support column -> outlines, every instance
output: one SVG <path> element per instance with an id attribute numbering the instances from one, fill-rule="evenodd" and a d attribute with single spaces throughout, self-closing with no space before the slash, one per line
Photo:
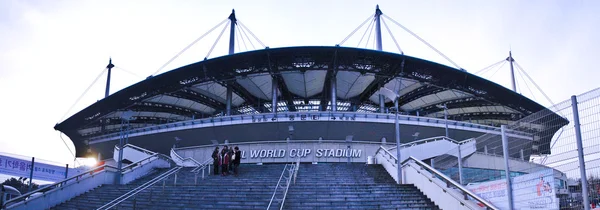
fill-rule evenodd
<path id="1" fill-rule="evenodd" d="M 278 86 L 277 81 L 274 77 L 272 80 L 272 113 L 277 113 L 277 100 Z"/>
<path id="2" fill-rule="evenodd" d="M 237 23 L 237 20 L 235 16 L 235 10 L 232 10 L 232 14 L 227 18 L 230 19 L 231 25 L 230 33 L 229 50 L 229 55 L 234 54 L 235 42 L 235 27 Z"/>
<path id="3" fill-rule="evenodd" d="M 459 182 L 462 186 L 464 182 L 463 179 L 463 175 L 462 162 L 462 158 L 461 145 L 459 142 L 458 147 L 458 162 L 459 178 Z"/>
<path id="4" fill-rule="evenodd" d="M 106 68 L 108 69 L 107 80 L 105 94 L 105 98 L 109 96 L 110 83 L 111 75 L 111 71 L 114 66 L 112 63 L 112 59 L 110 57 L 109 62 L 109 63 Z"/>
<path id="5" fill-rule="evenodd" d="M 330 82 L 331 86 L 330 91 L 331 89 L 331 100 L 330 98 L 331 106 L 331 111 L 333 112 L 337 112 L 337 99 L 336 92 L 337 94 L 336 86 L 337 86 L 336 82 L 337 80 L 335 76 L 332 77 Z"/>
<path id="6" fill-rule="evenodd" d="M 394 108 L 396 112 L 399 112 L 399 105 L 398 100 L 395 100 L 394 103 Z"/>
<path id="7" fill-rule="evenodd" d="M 514 60 L 512 57 L 512 54 L 510 50 L 509 52 L 509 56 L 506 60 L 510 62 L 510 67 L 511 79 L 511 83 L 513 92 L 516 92 L 516 84 L 515 80 L 513 64 Z"/>
<path id="8" fill-rule="evenodd" d="M 503 148 L 503 152 L 505 171 L 507 187 L 507 193 L 509 208 L 509 210 L 513 210 L 513 200 L 512 187 L 512 183 L 510 175 L 509 163 L 509 159 L 508 146 L 509 148 L 508 141 L 508 137 L 506 134 L 506 125 L 501 125 L 502 144 Z"/>
<path id="9" fill-rule="evenodd" d="M 576 138 L 578 157 L 579 163 L 580 173 L 582 188 L 582 193 L 584 208 L 586 210 L 590 210 L 590 203 L 589 201 L 587 177 L 583 152 L 582 139 L 580 126 L 578 108 L 578 104 L 576 96 L 571 96 L 572 108 L 573 112 L 574 124 Z"/>
<path id="10" fill-rule="evenodd" d="M 376 43 L 376 50 L 381 51 L 382 51 L 382 42 L 381 27 L 380 20 L 382 13 L 377 4 L 376 8 L 375 17 L 375 29 L 376 35 L 375 33 Z"/>
<path id="11" fill-rule="evenodd" d="M 380 111 L 380 113 L 385 113 L 385 96 L 381 94 L 379 94 Z"/>
<path id="12" fill-rule="evenodd" d="M 226 115 L 229 116 L 231 115 L 231 111 L 232 97 L 232 88 L 228 86 L 226 92 Z"/>

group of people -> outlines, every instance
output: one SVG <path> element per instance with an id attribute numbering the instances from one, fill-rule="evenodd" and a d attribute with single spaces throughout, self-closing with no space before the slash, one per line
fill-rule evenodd
<path id="1" fill-rule="evenodd" d="M 214 175 L 218 175 L 220 170 L 222 176 L 228 176 L 232 171 L 235 176 L 239 175 L 238 174 L 238 168 L 240 164 L 241 158 L 241 152 L 237 146 L 235 147 L 228 148 L 228 146 L 224 146 L 224 148 L 219 151 L 219 147 L 216 147 L 212 154 L 214 170 Z"/>

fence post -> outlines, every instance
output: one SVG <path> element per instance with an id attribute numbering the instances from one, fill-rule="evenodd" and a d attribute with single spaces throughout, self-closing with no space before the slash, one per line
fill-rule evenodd
<path id="1" fill-rule="evenodd" d="M 512 184 L 510 175 L 509 162 L 509 158 L 508 160 L 509 155 L 508 148 L 508 138 L 506 134 L 506 125 L 501 125 L 501 133 L 502 139 L 503 153 L 505 169 L 507 195 L 508 199 L 509 209 L 512 210 L 514 205 L 513 201 Z"/>
<path id="2" fill-rule="evenodd" d="M 32 189 L 32 182 L 34 167 L 35 159 L 36 158 L 32 157 L 31 164 L 30 172 L 29 181 L 28 191 L 29 193 Z"/>
<path id="3" fill-rule="evenodd" d="M 582 139 L 580 127 L 578 108 L 578 104 L 577 99 L 574 94 L 571 98 L 573 112 L 574 124 L 576 139 L 578 155 L 579 164 L 581 180 L 582 190 L 583 204 L 585 210 L 590 210 L 590 204 L 588 194 L 588 187 L 586 171 L 585 166 L 585 162 L 583 152 Z"/>

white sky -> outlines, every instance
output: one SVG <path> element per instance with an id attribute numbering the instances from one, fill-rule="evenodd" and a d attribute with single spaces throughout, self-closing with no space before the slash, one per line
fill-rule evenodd
<path id="1" fill-rule="evenodd" d="M 118 68 L 113 70 L 111 93 L 133 84 L 151 74 L 192 41 L 226 18 L 234 7 L 238 18 L 270 48 L 308 45 L 335 46 L 370 15 L 374 13 L 375 1 L 196 1 L 190 0 L 168 1 L 86 1 L 64 0 L 48 1 L 0 0 L 0 133 L 0 152 L 12 153 L 54 161 L 61 164 L 73 162 L 73 157 L 53 128 L 107 64 L 109 56 Z M 600 50 L 600 1 L 475 1 L 378 1 L 383 13 L 399 22 L 420 36 L 464 68 L 473 73 L 506 57 L 510 48 L 513 52 L 513 56 L 554 102 L 566 100 L 570 95 L 579 94 L 597 87 L 600 74 L 596 63 Z M 388 21 L 389 26 L 405 54 L 449 65 L 445 60 L 410 35 Z M 164 70 L 168 70 L 187 64 L 203 60 L 221 28 L 219 28 L 185 53 Z M 71 115 L 103 97 L 106 78 L 104 74 L 67 116 Z M 229 35 L 227 31 L 209 58 L 226 55 Z M 491 78 L 506 87 L 510 87 L 508 64 Z M 384 31 L 384 50 L 398 52 L 389 35 Z M 342 46 L 356 47 L 364 28 Z M 551 104 L 529 83 L 538 102 L 546 106 Z M 522 86 L 523 95 L 532 97 L 526 87 Z M 489 79 L 493 72 L 482 75 Z M 120 69 L 125 69 L 139 76 L 135 76 Z M 64 136 L 70 146 L 70 140 Z"/>

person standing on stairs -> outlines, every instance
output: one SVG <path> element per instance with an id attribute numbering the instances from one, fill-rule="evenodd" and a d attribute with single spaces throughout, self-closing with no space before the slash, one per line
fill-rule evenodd
<path id="1" fill-rule="evenodd" d="M 226 147 L 221 150 L 221 168 L 222 174 L 220 175 L 224 176 L 228 175 L 228 166 L 230 159 L 229 155 L 228 154 L 227 149 Z"/>
<path id="2" fill-rule="evenodd" d="M 218 175 L 219 173 L 219 167 L 220 163 L 219 158 L 219 147 L 217 146 L 213 152 L 211 157 L 213 158 L 213 165 L 214 175 Z"/>
<path id="3" fill-rule="evenodd" d="M 234 147 L 233 144 L 230 148 L 229 146 L 228 155 L 230 158 L 230 164 L 228 165 L 228 169 L 229 173 L 233 173 L 233 169 L 234 153 Z"/>
<path id="4" fill-rule="evenodd" d="M 233 167 L 234 175 L 237 176 L 238 174 L 238 168 L 240 164 L 241 160 L 241 152 L 237 146 L 235 148 L 233 157 L 235 157 L 233 161 Z"/>

